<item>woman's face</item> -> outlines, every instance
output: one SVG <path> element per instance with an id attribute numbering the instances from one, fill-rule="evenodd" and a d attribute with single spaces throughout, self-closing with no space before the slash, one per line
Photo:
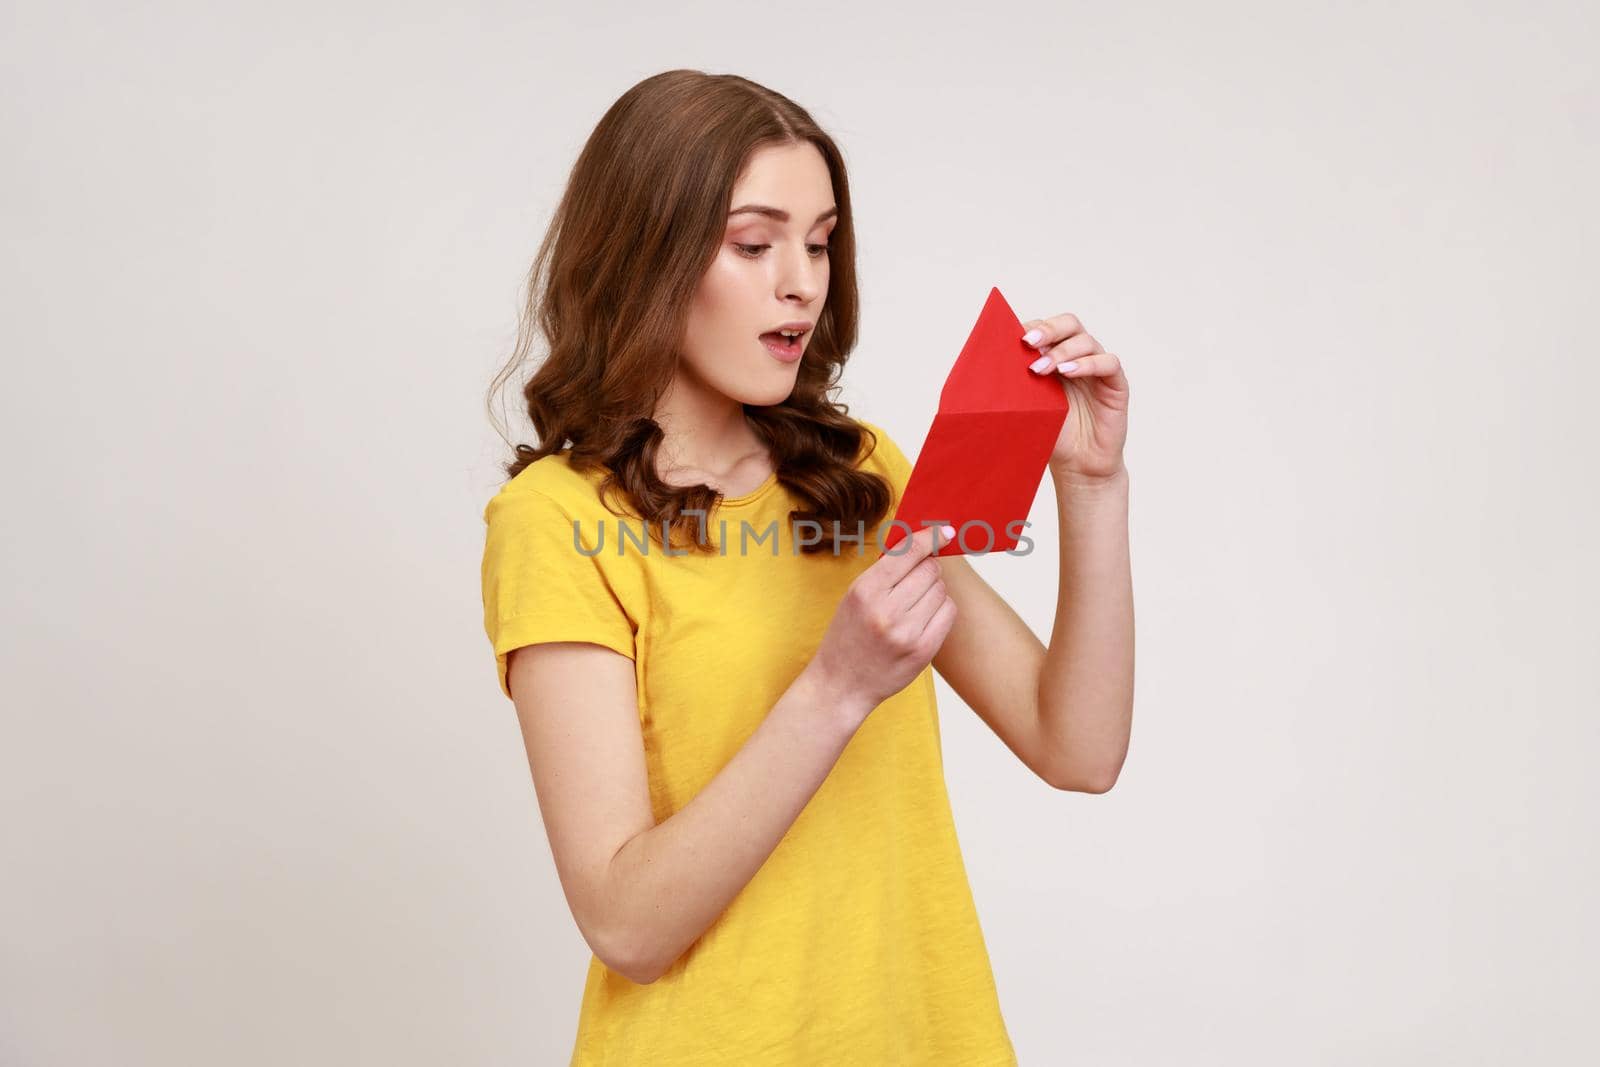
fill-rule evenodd
<path id="1" fill-rule="evenodd" d="M 809 346 L 828 291 L 830 266 L 826 247 L 837 218 L 830 173 L 822 154 L 811 143 L 758 148 L 735 186 L 724 235 L 716 257 L 700 281 L 690 307 L 678 373 L 745 405 L 767 406 L 783 402 L 793 390 L 801 354 Z M 806 330 L 790 347 L 789 359 L 769 347 L 762 337 L 791 322 Z"/>

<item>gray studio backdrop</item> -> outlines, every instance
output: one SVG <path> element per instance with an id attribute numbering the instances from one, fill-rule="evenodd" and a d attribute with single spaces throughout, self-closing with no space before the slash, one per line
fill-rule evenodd
<path id="1" fill-rule="evenodd" d="M 577 149 L 605 108 L 640 77 L 676 66 L 747 74 L 795 97 L 836 135 L 853 170 L 865 318 L 844 398 L 916 454 L 950 363 L 992 284 L 1027 318 L 1072 310 L 1124 362 L 1134 389 L 1129 457 L 1139 666 L 1132 752 L 1111 794 L 1056 793 L 1034 778 L 940 682 L 949 787 L 1008 1022 L 1025 1065 L 1593 1063 L 1597 811 L 1594 338 L 1600 137 L 1593 13 L 1581 4 L 1013 5 L 935 9 L 359 4 L 56 4 L 10 3 L 0 44 L 5 382 L 0 437 L 7 461 L 4 732 L 0 763 L 0 1064 L 564 1064 L 589 954 L 565 910 L 511 706 L 498 692 L 478 599 L 481 516 L 505 453 L 481 407 L 484 388 L 509 351 L 521 279 Z M 976 564 L 1043 638 L 1050 634 L 1056 545 L 1047 483 L 1032 512 L 1037 552 Z"/>

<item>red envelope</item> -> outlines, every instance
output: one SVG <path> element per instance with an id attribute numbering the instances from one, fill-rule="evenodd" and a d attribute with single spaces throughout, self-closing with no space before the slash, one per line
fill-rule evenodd
<path id="1" fill-rule="evenodd" d="M 1038 375 L 1028 368 L 1040 354 L 1021 340 L 1025 329 L 997 288 L 992 288 L 981 314 L 948 375 L 932 425 L 923 444 L 894 519 L 910 526 L 890 525 L 884 532 L 884 548 L 891 549 L 913 531 L 948 522 L 957 528 L 956 538 L 940 546 L 936 556 L 1004 551 L 1016 547 L 1070 405 L 1058 374 Z"/>

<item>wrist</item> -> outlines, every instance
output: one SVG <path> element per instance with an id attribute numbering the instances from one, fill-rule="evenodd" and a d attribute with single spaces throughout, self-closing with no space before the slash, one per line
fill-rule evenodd
<path id="1" fill-rule="evenodd" d="M 863 693 L 837 676 L 818 660 L 813 658 L 797 680 L 797 685 L 801 688 L 804 703 L 847 736 L 853 734 L 869 714 L 874 706 Z"/>
<path id="2" fill-rule="evenodd" d="M 1129 484 L 1129 473 L 1125 464 L 1119 464 L 1115 470 L 1105 475 L 1084 475 L 1051 468 L 1052 480 L 1058 491 L 1070 495 L 1091 496 L 1117 492 L 1126 490 Z"/>

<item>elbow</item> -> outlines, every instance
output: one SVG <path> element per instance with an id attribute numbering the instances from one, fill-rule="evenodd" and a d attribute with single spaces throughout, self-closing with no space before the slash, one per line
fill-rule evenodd
<path id="1" fill-rule="evenodd" d="M 609 970 L 638 985 L 648 985 L 660 978 L 670 966 L 670 961 L 663 963 L 659 952 L 654 951 L 644 939 L 634 934 L 615 931 L 599 937 L 586 931 L 585 938 L 598 960 Z"/>
<path id="2" fill-rule="evenodd" d="M 1049 783 L 1053 788 L 1059 791 L 1093 794 L 1103 794 L 1109 792 L 1115 781 L 1070 779 L 1072 780 L 1055 779 Z"/>
<path id="3" fill-rule="evenodd" d="M 644 953 L 623 959 L 621 967 L 612 968 L 635 984 L 647 985 L 656 981 L 669 969 L 669 965 L 663 965 L 654 958 Z"/>
<path id="4" fill-rule="evenodd" d="M 1086 769 L 1074 768 L 1064 772 L 1058 772 L 1046 780 L 1056 790 L 1094 794 L 1106 794 L 1113 788 L 1120 774 L 1120 767 Z"/>
<path id="5" fill-rule="evenodd" d="M 1080 785 L 1074 787 L 1074 791 L 1092 794 L 1106 794 L 1114 787 L 1117 777 L 1116 773 L 1105 776 L 1091 779 Z"/>
<path id="6" fill-rule="evenodd" d="M 599 962 L 609 971 L 639 985 L 650 985 L 668 971 L 677 956 L 661 943 L 659 933 L 638 920 L 637 911 L 602 881 L 599 889 L 587 895 L 580 908 L 574 901 L 573 913 L 584 939 Z"/>
<path id="7" fill-rule="evenodd" d="M 626 978 L 632 983 L 640 985 L 648 985 L 654 983 L 665 971 L 654 967 L 633 965 L 625 968 L 620 966 L 612 966 L 608 964 L 608 969 Z"/>

